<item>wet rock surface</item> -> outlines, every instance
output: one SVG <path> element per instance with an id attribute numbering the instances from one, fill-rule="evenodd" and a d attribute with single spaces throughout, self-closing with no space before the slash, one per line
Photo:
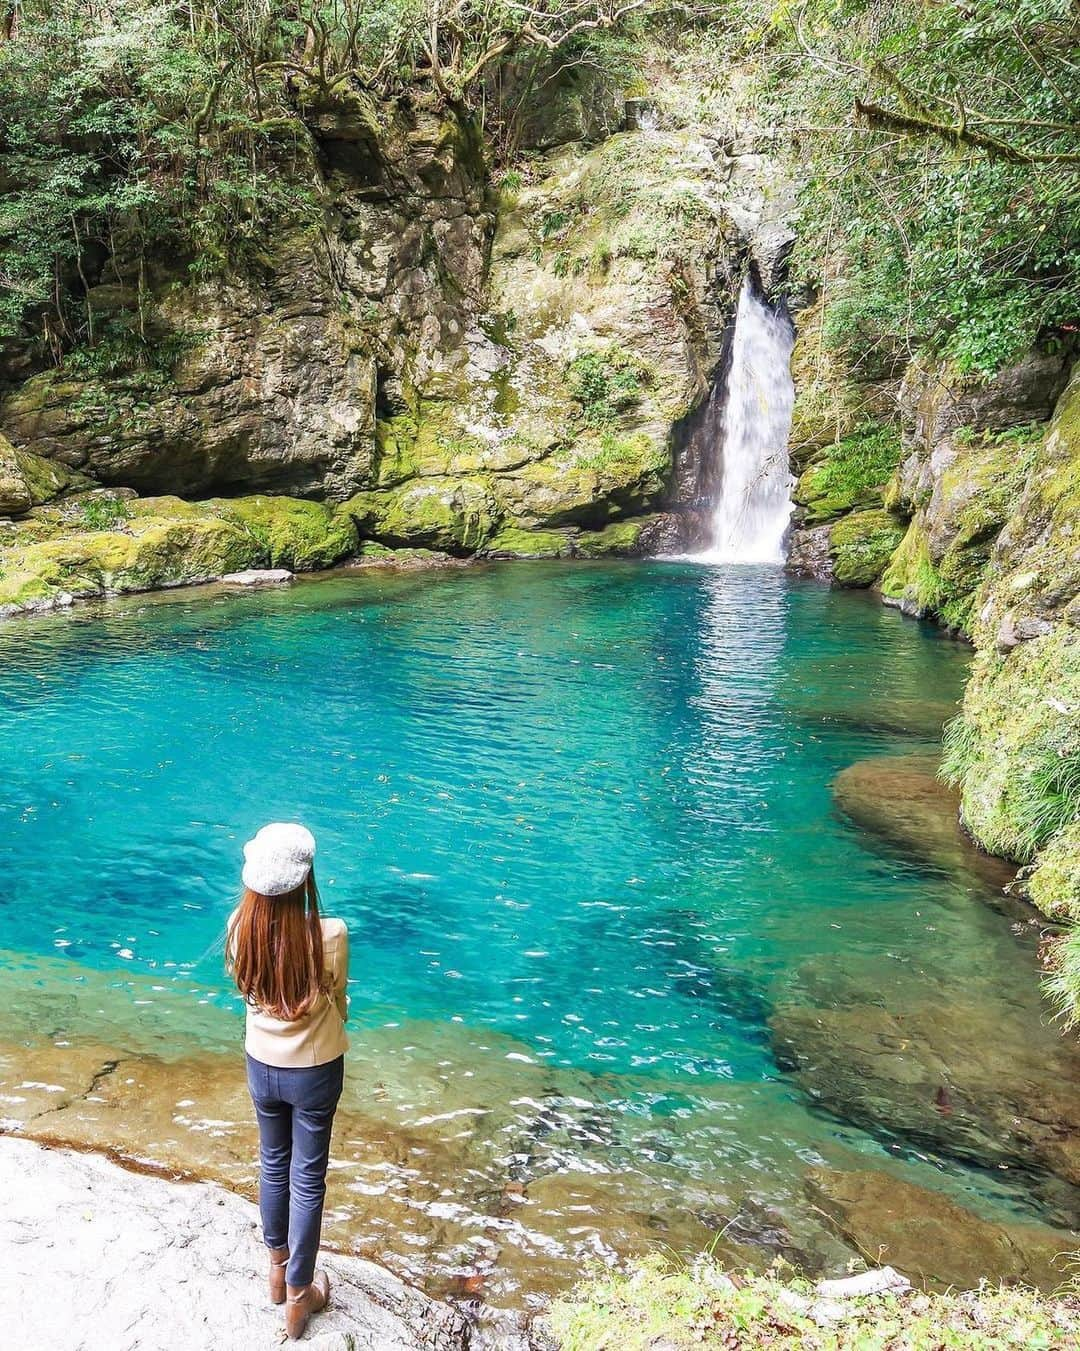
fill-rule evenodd
<path id="1" fill-rule="evenodd" d="M 824 1110 L 887 1138 L 907 1141 L 977 1165 L 1051 1173 L 1074 1187 L 1080 1184 L 1080 1096 L 1075 1088 L 1080 1074 L 1080 1053 L 1049 1030 L 1036 1042 L 1019 1030 L 988 1023 L 979 1009 L 942 998 L 923 1002 L 895 1012 L 868 1002 L 832 1007 L 793 1005 L 776 1009 L 771 1020 L 774 1054 L 781 1069 L 795 1074 L 801 1086 Z M 1076 1216 L 1079 1197 L 1064 1192 L 1063 1203 Z"/>
<path id="2" fill-rule="evenodd" d="M 928 756 L 880 757 L 861 761 L 841 771 L 834 782 L 834 799 L 838 808 L 857 824 L 906 856 L 946 870 L 962 869 L 998 891 L 1010 882 L 1016 870 L 1004 860 L 987 855 L 970 840 L 959 823 L 959 796 L 937 777 L 937 758 Z"/>
<path id="3" fill-rule="evenodd" d="M 1077 1238 L 1072 1234 L 1032 1223 L 998 1224 L 983 1219 L 940 1194 L 879 1172 L 814 1169 L 807 1174 L 806 1189 L 811 1201 L 827 1216 L 838 1232 L 874 1264 L 888 1262 L 917 1284 L 936 1288 L 977 1286 L 990 1269 L 1003 1280 L 1028 1284 L 1051 1291 L 1066 1283 L 1070 1273 L 1069 1257 Z"/>
<path id="4" fill-rule="evenodd" d="M 0 1246 L 5 1254 L 5 1277 L 23 1297 L 9 1300 L 4 1325 L 11 1343 L 44 1351 L 69 1351 L 74 1347 L 168 1347 L 172 1351 L 251 1351 L 279 1346 L 283 1339 L 283 1313 L 267 1300 L 265 1249 L 260 1241 L 257 1210 L 250 1202 L 206 1183 L 179 1184 L 126 1171 L 98 1156 L 48 1150 L 27 1140 L 0 1139 L 0 1180 L 6 1200 L 0 1220 Z M 319 1259 L 331 1281 L 331 1306 L 311 1322 L 304 1344 L 330 1351 L 361 1345 L 391 1351 L 464 1351 L 470 1341 L 463 1315 L 432 1300 L 373 1263 L 329 1252 Z"/>

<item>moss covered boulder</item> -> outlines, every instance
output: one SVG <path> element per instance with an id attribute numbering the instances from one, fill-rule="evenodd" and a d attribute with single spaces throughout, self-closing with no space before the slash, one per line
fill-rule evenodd
<path id="1" fill-rule="evenodd" d="M 615 522 L 599 531 L 580 531 L 575 542 L 575 551 L 578 556 L 586 558 L 639 557 L 648 552 L 651 527 L 658 517 L 645 517 Z"/>
<path id="2" fill-rule="evenodd" d="M 1054 835 L 1038 857 L 1037 863 L 1026 876 L 1026 886 L 1029 897 L 1041 911 L 1054 920 L 1080 923 L 1080 823 L 1074 822 Z"/>
<path id="3" fill-rule="evenodd" d="M 509 526 L 499 530 L 481 551 L 484 557 L 496 559 L 546 559 L 571 557 L 574 552 L 574 532 L 569 530 L 557 530 L 525 529 L 515 526 Z"/>
<path id="4" fill-rule="evenodd" d="M 962 816 L 966 827 L 985 848 L 1020 862 L 1028 862 L 1061 831 L 1074 824 L 1080 809 L 1080 635 L 1065 623 L 1050 632 L 1022 643 L 1004 655 L 992 649 L 981 652 L 965 694 L 962 715 L 947 729 L 945 771 L 961 790 Z"/>
<path id="5" fill-rule="evenodd" d="M 830 530 L 828 548 L 834 580 L 843 587 L 869 587 L 879 579 L 904 536 L 904 524 L 891 513 L 881 508 L 850 512 L 837 521 Z"/>
<path id="6" fill-rule="evenodd" d="M 266 566 L 287 568 L 297 571 L 327 568 L 354 553 L 359 541 L 355 522 L 347 512 L 322 503 L 291 498 L 260 495 L 229 500 L 218 500 L 207 504 L 225 519 L 238 525 L 252 536 L 264 553 Z"/>
<path id="7" fill-rule="evenodd" d="M 0 552 L 0 610 L 16 610 L 69 597 L 84 598 L 120 592 L 141 591 L 210 580 L 224 573 L 260 565 L 265 561 L 261 547 L 237 526 L 208 513 L 203 515 L 142 515 L 126 523 L 123 529 L 85 530 Z"/>
<path id="8" fill-rule="evenodd" d="M 819 448 L 807 469 L 801 474 L 793 494 L 795 503 L 804 508 L 804 523 L 811 527 L 855 509 L 882 506 L 885 487 L 897 464 L 901 454 L 898 428 L 892 423 L 871 421 L 861 424 L 841 440 Z"/>
<path id="9" fill-rule="evenodd" d="M 58 463 L 26 450 L 17 448 L 0 433 L 0 516 L 20 516 L 34 507 L 47 503 L 68 490 L 92 486 L 91 480 Z"/>
<path id="10" fill-rule="evenodd" d="M 302 570 L 329 566 L 356 551 L 358 538 L 352 518 L 338 509 L 315 503 L 285 498 L 257 497 L 191 502 L 175 497 L 136 498 L 133 494 L 98 491 L 79 493 L 31 510 L 0 544 L 0 612 L 10 613 L 114 593 L 143 591 L 207 581 L 248 568 L 281 567 Z"/>
<path id="11" fill-rule="evenodd" d="M 490 537 L 502 514 L 486 479 L 478 478 L 431 477 L 411 479 L 394 489 L 359 493 L 343 505 L 342 511 L 352 518 L 361 536 L 394 547 L 422 547 L 460 554 L 477 551 Z"/>

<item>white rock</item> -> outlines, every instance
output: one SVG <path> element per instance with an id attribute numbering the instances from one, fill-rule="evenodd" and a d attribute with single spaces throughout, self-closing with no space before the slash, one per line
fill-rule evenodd
<path id="1" fill-rule="evenodd" d="M 816 1286 L 817 1294 L 827 1299 L 842 1299 L 910 1289 L 911 1285 L 909 1280 L 890 1266 L 844 1278 L 819 1281 Z"/>
<path id="2" fill-rule="evenodd" d="M 283 1312 L 269 1303 L 266 1288 L 266 1253 L 259 1236 L 257 1210 L 251 1203 L 212 1184 L 171 1182 L 125 1171 L 102 1157 L 47 1149 L 29 1140 L 0 1137 L 0 1251 L 3 1255 L 5 1345 L 44 1351 L 108 1348 L 112 1351 L 268 1351 L 284 1341 Z M 319 1260 L 331 1279 L 331 1308 L 311 1321 L 305 1345 L 330 1351 L 353 1347 L 382 1351 L 461 1351 L 468 1339 L 461 1315 L 406 1285 L 382 1267 L 356 1258 L 328 1253 Z"/>
<path id="3" fill-rule="evenodd" d="M 249 587 L 290 583 L 295 579 L 295 575 L 292 571 L 282 568 L 273 569 L 250 569 L 225 575 L 221 577 L 221 582 Z"/>

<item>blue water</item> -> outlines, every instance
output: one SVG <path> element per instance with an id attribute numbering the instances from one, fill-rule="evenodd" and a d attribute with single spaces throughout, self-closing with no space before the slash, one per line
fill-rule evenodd
<path id="1" fill-rule="evenodd" d="M 407 1023 L 460 1028 L 463 1043 L 488 1029 L 513 1039 L 506 1092 L 512 1094 L 513 1056 L 603 1078 L 607 1103 L 664 1123 L 691 1115 L 695 1093 L 721 1106 L 781 1080 L 769 1049 L 768 1018 L 776 1002 L 856 980 L 877 997 L 946 981 L 965 997 L 1031 1010 L 1032 968 L 975 878 L 897 856 L 834 809 L 831 780 L 862 757 L 934 749 L 937 724 L 957 703 L 969 652 L 863 596 L 791 581 L 773 569 L 656 565 L 498 565 L 425 573 L 366 572 L 241 597 L 195 591 L 0 628 L 0 909 L 9 966 L 34 953 L 155 987 L 155 1002 L 131 1015 L 180 1054 L 199 1036 L 230 1045 L 240 1012 L 222 976 L 218 934 L 237 893 L 241 843 L 268 819 L 303 820 L 318 836 L 317 873 L 326 911 L 344 916 L 353 932 L 352 1007 L 359 1034 Z M 825 1129 L 800 1094 L 784 1088 L 761 1109 L 795 1162 L 813 1161 Z M 668 1170 L 707 1174 L 718 1146 L 687 1127 L 685 1157 L 669 1141 Z M 222 1008 L 220 1024 L 198 1023 L 192 1009 Z M 754 1166 L 754 1139 L 742 1141 L 739 1167 Z"/>
<path id="2" fill-rule="evenodd" d="M 967 658 L 962 648 L 922 634 L 885 610 L 758 571 L 655 567 L 513 568 L 316 582 L 289 593 L 133 607 L 116 616 L 7 627 L 0 636 L 0 699 L 7 715 L 0 743 L 0 888 L 7 947 L 61 951 L 83 964 L 219 976 L 219 953 L 206 955 L 236 895 L 240 845 L 266 819 L 301 819 L 315 830 L 324 907 L 347 918 L 354 935 L 353 1007 L 487 1023 L 519 1036 L 559 1063 L 740 1076 L 769 1071 L 761 1043 L 767 981 L 817 944 L 806 929 L 909 897 L 913 877 L 872 851 L 831 810 L 829 780 L 851 760 L 889 748 L 890 738 L 870 729 L 818 725 L 813 701 L 874 713 L 934 687 L 955 698 Z"/>

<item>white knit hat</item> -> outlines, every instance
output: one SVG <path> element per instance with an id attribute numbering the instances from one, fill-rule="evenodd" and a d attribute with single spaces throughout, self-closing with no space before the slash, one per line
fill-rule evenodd
<path id="1" fill-rule="evenodd" d="M 316 847 L 313 835 L 304 826 L 294 823 L 272 823 L 263 827 L 243 847 L 245 861 L 242 871 L 243 885 L 250 890 L 266 896 L 277 896 L 292 891 L 306 880 L 311 869 Z"/>

